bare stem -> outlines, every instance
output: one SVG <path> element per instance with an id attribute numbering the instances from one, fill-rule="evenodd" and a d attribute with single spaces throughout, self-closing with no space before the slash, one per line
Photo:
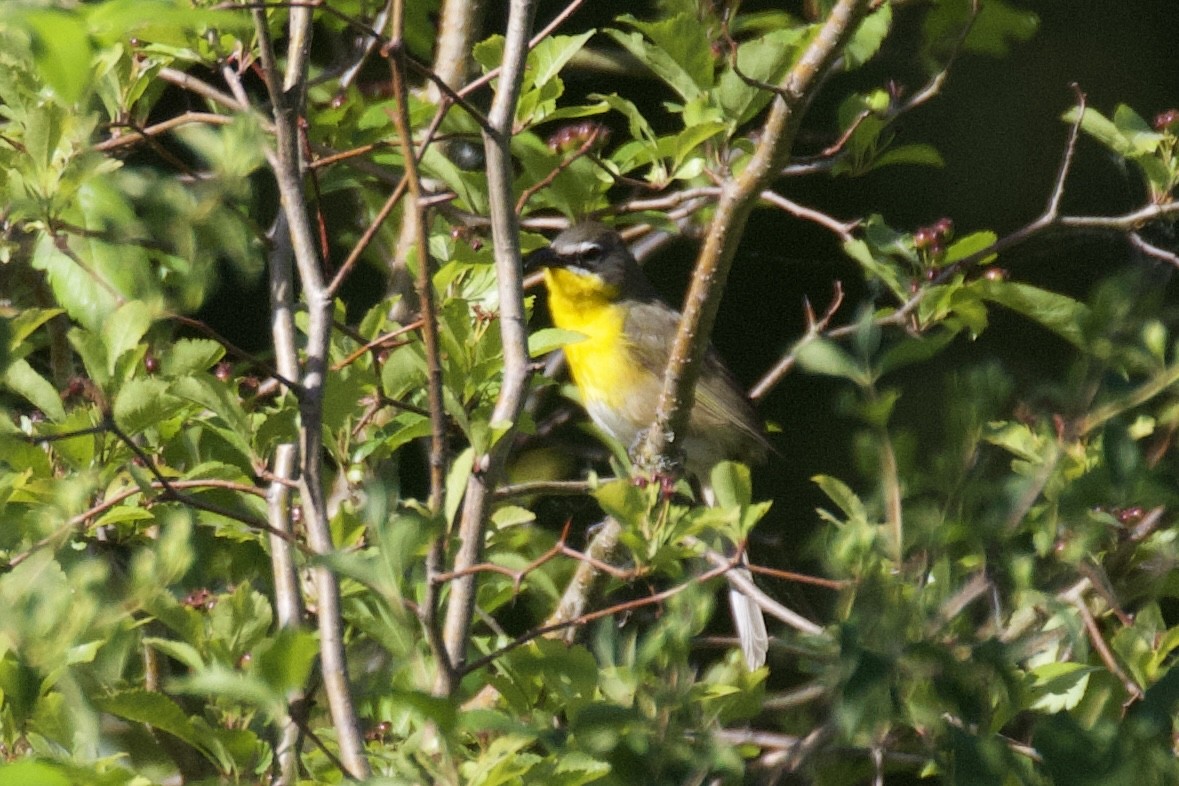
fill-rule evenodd
<path id="1" fill-rule="evenodd" d="M 254 17 L 262 69 L 274 114 L 276 148 L 273 166 L 295 263 L 309 313 L 304 364 L 301 377 L 299 445 L 299 488 L 308 541 L 313 552 L 323 556 L 334 550 L 328 521 L 322 474 L 322 427 L 324 391 L 332 323 L 332 298 L 324 284 L 316 238 L 308 213 L 304 194 L 299 125 L 304 106 L 313 8 L 300 6 L 289 9 L 287 68 L 281 82 L 264 9 L 255 8 Z M 340 758 L 352 777 L 365 778 L 370 774 L 349 685 L 338 581 L 328 566 L 320 564 L 313 568 L 320 639 L 321 674 L 340 748 Z"/>
<path id="2" fill-rule="evenodd" d="M 527 388 L 529 363 L 518 232 L 519 228 L 512 191 L 513 166 L 509 148 L 516 106 L 519 95 L 534 11 L 534 0 L 512 0 L 509 9 L 501 75 L 488 117 L 491 131 L 484 131 L 484 138 L 497 283 L 500 308 L 499 323 L 504 351 L 504 379 L 491 416 L 491 426 L 500 433 L 476 460 L 474 469 L 468 481 L 457 533 L 459 543 L 452 568 L 458 572 L 481 561 L 485 524 Z M 452 664 L 463 662 L 473 609 L 477 575 L 465 575 L 453 582 L 442 635 Z M 441 679 L 435 686 L 435 693 L 451 694 L 458 684 Z"/>

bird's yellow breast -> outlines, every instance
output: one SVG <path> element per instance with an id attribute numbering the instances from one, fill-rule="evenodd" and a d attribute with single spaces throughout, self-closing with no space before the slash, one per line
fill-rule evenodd
<path id="1" fill-rule="evenodd" d="M 642 378 L 642 372 L 632 360 L 624 331 L 625 307 L 616 302 L 617 291 L 595 276 L 582 274 L 559 268 L 545 269 L 545 279 L 549 294 L 549 306 L 555 326 L 580 333 L 585 338 L 565 345 L 564 350 L 571 374 L 588 408 L 598 405 L 614 408 L 622 406 Z"/>

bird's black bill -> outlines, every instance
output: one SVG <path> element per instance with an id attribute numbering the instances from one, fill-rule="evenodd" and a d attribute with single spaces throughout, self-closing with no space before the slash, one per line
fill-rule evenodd
<path id="1" fill-rule="evenodd" d="M 560 260 L 552 250 L 550 246 L 545 246 L 526 255 L 522 260 L 524 272 L 528 273 L 548 267 L 559 266 Z"/>

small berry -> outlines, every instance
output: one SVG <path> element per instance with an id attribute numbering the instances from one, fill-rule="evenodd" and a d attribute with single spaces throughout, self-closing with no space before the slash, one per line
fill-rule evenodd
<path id="1" fill-rule="evenodd" d="M 1179 125 L 1179 109 L 1169 109 L 1157 115 L 1154 121 L 1153 126 L 1156 131 L 1163 132 L 1175 130 Z"/>
<path id="2" fill-rule="evenodd" d="M 923 227 L 916 230 L 913 234 L 913 240 L 914 246 L 917 250 L 922 251 L 927 250 L 935 244 L 936 240 L 936 234 L 928 227 Z"/>
<path id="3" fill-rule="evenodd" d="M 1127 526 L 1131 526 L 1140 522 L 1146 513 L 1145 509 L 1140 506 L 1129 506 L 1131 507 L 1117 509 L 1113 512 L 1120 524 Z"/>
<path id="4" fill-rule="evenodd" d="M 954 225 L 952 219 L 944 217 L 935 222 L 932 228 L 941 240 L 948 240 L 952 238 L 954 229 Z"/>
<path id="5" fill-rule="evenodd" d="M 588 142 L 598 145 L 604 144 L 610 136 L 609 129 L 599 123 L 590 120 L 586 120 L 581 122 L 560 127 L 547 140 L 548 147 L 555 153 L 568 153 L 576 150 Z"/>
<path id="6" fill-rule="evenodd" d="M 160 363 L 158 357 L 153 352 L 149 351 L 145 354 L 143 362 L 145 370 L 150 374 L 154 374 L 158 372 Z"/>

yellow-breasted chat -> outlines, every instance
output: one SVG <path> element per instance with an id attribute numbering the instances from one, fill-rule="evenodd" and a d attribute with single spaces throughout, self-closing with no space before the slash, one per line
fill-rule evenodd
<path id="1" fill-rule="evenodd" d="M 549 246 L 528 255 L 526 268 L 543 268 L 550 312 L 556 326 L 582 335 L 563 347 L 569 369 L 590 418 L 600 429 L 630 449 L 653 422 L 664 374 L 681 315 L 659 297 L 619 234 L 601 223 L 583 221 L 559 234 Z M 698 381 L 686 433 L 676 441 L 683 452 L 685 470 L 706 485 L 712 466 L 725 459 L 753 463 L 764 460 L 769 447 L 753 407 L 714 349 L 709 346 Z M 760 608 L 750 599 L 734 591 L 730 593 L 734 622 L 747 663 L 755 669 L 764 663 L 769 637 Z"/>

